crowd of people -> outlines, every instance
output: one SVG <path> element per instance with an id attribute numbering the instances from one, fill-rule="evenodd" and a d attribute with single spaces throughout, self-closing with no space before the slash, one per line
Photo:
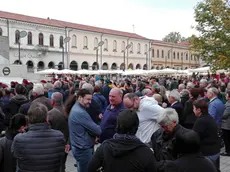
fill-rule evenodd
<path id="1" fill-rule="evenodd" d="M 95 76 L 62 79 L 55 79 L 49 82 L 43 80 L 39 83 L 31 83 L 24 79 L 22 83 L 12 82 L 10 88 L 0 84 L 0 130 L 1 134 L 0 143 L 0 172 L 65 172 L 68 153 L 71 151 L 76 161 L 75 166 L 78 172 L 134 172 L 201 172 L 205 171 L 212 172 L 220 171 L 220 155 L 230 156 L 230 84 L 227 77 L 223 79 L 218 79 L 202 76 L 194 78 L 182 77 L 137 77 L 120 79 L 115 81 Z M 225 145 L 225 152 L 220 154 L 220 149 Z"/>

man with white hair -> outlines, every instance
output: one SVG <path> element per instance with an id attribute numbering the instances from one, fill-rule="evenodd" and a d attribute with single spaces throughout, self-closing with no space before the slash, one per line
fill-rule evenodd
<path id="1" fill-rule="evenodd" d="M 200 82 L 199 86 L 202 88 L 206 88 L 208 85 L 208 81 L 205 79 L 201 79 Z"/>
<path id="2" fill-rule="evenodd" d="M 219 93 L 218 89 L 214 87 L 210 87 L 212 88 L 209 88 L 207 92 L 207 96 L 210 101 L 208 108 L 209 115 L 211 115 L 215 120 L 218 126 L 220 126 L 223 113 L 225 108 L 224 105 L 218 97 L 217 97 Z"/>
<path id="3" fill-rule="evenodd" d="M 187 89 L 190 91 L 191 89 L 195 87 L 194 83 L 190 82 L 188 82 L 186 88 Z"/>
<path id="4" fill-rule="evenodd" d="M 34 99 L 32 102 L 32 103 L 37 102 L 38 102 L 46 106 L 48 110 L 48 111 L 52 109 L 53 108 L 51 102 L 51 100 L 45 97 L 44 94 L 44 89 L 43 85 L 39 83 L 40 84 L 34 84 L 34 86 L 32 92 Z"/>
<path id="5" fill-rule="evenodd" d="M 185 135 L 189 130 L 186 129 L 179 124 L 179 120 L 177 112 L 174 109 L 170 108 L 166 108 L 159 116 L 158 120 L 157 120 L 161 128 L 155 132 L 151 138 L 152 146 L 153 151 L 154 149 L 154 153 L 157 163 L 158 167 L 158 171 L 164 171 L 165 166 L 167 160 L 174 160 L 178 158 L 178 156 L 175 149 L 175 142 L 176 136 Z"/>
<path id="6" fill-rule="evenodd" d="M 145 96 L 152 97 L 153 96 L 153 92 L 149 89 L 147 88 L 143 90 L 142 91 L 142 95 Z"/>
<path id="7" fill-rule="evenodd" d="M 182 90 L 185 89 L 185 85 L 183 84 L 179 84 L 178 88 L 178 92 L 181 93 Z"/>
<path id="8" fill-rule="evenodd" d="M 182 126 L 183 124 L 183 106 L 180 101 L 180 97 L 181 97 L 180 93 L 175 89 L 176 90 L 173 90 L 169 93 L 168 100 L 171 105 L 169 106 L 174 109 L 175 109 L 178 114 L 179 118 L 179 122 Z"/>
<path id="9" fill-rule="evenodd" d="M 65 103 L 65 97 L 66 97 L 64 92 L 62 88 L 62 82 L 60 81 L 55 81 L 55 83 L 53 85 L 53 89 L 48 91 L 48 98 L 51 99 L 52 94 L 56 92 L 60 92 L 63 96 L 64 99 L 63 100 Z"/>
<path id="10" fill-rule="evenodd" d="M 158 119 L 161 112 L 165 109 L 159 106 L 157 101 L 152 97 L 147 97 L 147 96 L 139 98 L 135 93 L 129 93 L 124 96 L 123 101 L 126 108 L 132 110 L 137 110 L 137 112 L 139 120 L 139 127 L 137 132 L 136 135 L 142 142 L 148 145 L 150 145 L 151 141 L 151 137 L 153 133 L 159 129 L 159 125 L 157 123 L 157 119 Z"/>
<path id="11" fill-rule="evenodd" d="M 163 101 L 162 96 L 159 94 L 154 94 L 153 96 L 158 103 L 158 105 L 162 107 Z"/>

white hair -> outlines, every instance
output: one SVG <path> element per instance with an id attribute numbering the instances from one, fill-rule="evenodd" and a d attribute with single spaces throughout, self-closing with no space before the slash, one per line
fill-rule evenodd
<path id="1" fill-rule="evenodd" d="M 144 96 L 151 92 L 151 90 L 147 88 L 143 90 L 142 91 L 142 95 Z"/>
<path id="2" fill-rule="evenodd" d="M 184 89 L 180 92 L 181 96 L 188 96 L 190 92 L 188 91 L 190 90 Z"/>
<path id="3" fill-rule="evenodd" d="M 173 90 L 169 93 L 169 97 L 173 97 L 176 101 L 180 101 L 180 93 L 175 89 Z"/>
<path id="4" fill-rule="evenodd" d="M 98 81 L 95 81 L 95 86 L 98 86 L 100 89 L 102 87 L 102 83 L 99 79 Z"/>
<path id="5" fill-rule="evenodd" d="M 210 93 L 211 93 L 217 96 L 219 93 L 218 89 L 214 87 L 210 87 L 212 88 L 209 88 L 207 92 Z"/>
<path id="6" fill-rule="evenodd" d="M 53 86 L 55 88 L 61 88 L 62 87 L 62 83 L 60 81 L 56 81 Z"/>
<path id="7" fill-rule="evenodd" d="M 88 83 L 85 83 L 82 85 L 82 89 L 86 89 L 87 90 L 92 94 L 93 94 L 94 89 L 92 85 Z"/>
<path id="8" fill-rule="evenodd" d="M 176 122 L 177 125 L 179 121 L 179 119 L 178 115 L 175 109 L 171 108 L 167 108 L 163 111 L 162 111 L 158 119 L 157 118 L 157 122 L 161 125 L 166 125 L 166 126 L 170 125 L 174 122 Z"/>
<path id="9" fill-rule="evenodd" d="M 209 82 L 205 79 L 202 79 L 201 78 L 200 83 L 204 83 L 207 84 Z"/>
<path id="10" fill-rule="evenodd" d="M 162 103 L 163 99 L 162 101 L 162 96 L 159 94 L 154 94 L 153 97 L 156 98 L 154 99 L 158 101 L 158 103 Z"/>
<path id="11" fill-rule="evenodd" d="M 194 83 L 190 82 L 187 83 L 187 88 L 194 88 L 195 87 Z"/>
<path id="12" fill-rule="evenodd" d="M 185 85 L 183 84 L 181 84 L 177 87 L 180 89 L 185 89 Z"/>
<path id="13" fill-rule="evenodd" d="M 33 88 L 32 92 L 33 90 L 33 93 L 36 93 L 38 95 L 44 95 L 44 88 L 42 84 L 38 83 L 36 84 L 34 84 Z"/>

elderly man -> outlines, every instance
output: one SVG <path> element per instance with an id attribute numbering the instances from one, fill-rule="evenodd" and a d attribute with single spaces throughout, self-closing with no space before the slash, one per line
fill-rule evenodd
<path id="1" fill-rule="evenodd" d="M 199 86 L 202 88 L 206 88 L 208 85 L 208 81 L 205 79 L 201 79 L 200 82 Z"/>
<path id="2" fill-rule="evenodd" d="M 43 104 L 48 108 L 46 109 L 51 110 L 53 108 L 51 102 L 51 100 L 45 97 L 44 93 L 44 89 L 42 84 L 38 83 L 39 84 L 34 84 L 33 90 L 32 90 L 30 98 L 31 98 L 29 102 L 22 105 L 21 106 L 19 110 L 19 112 L 25 114 L 23 115 L 27 115 L 29 109 L 31 105 L 31 103 L 36 102 L 38 102 Z"/>
<path id="3" fill-rule="evenodd" d="M 162 107 L 163 101 L 163 99 L 161 95 L 159 94 L 154 94 L 153 96 L 158 103 L 158 105 Z"/>
<path id="4" fill-rule="evenodd" d="M 147 88 L 143 90 L 142 91 L 142 95 L 145 96 L 152 97 L 153 95 L 153 94 L 152 90 L 151 90 Z"/>
<path id="5" fill-rule="evenodd" d="M 62 88 L 62 82 L 60 81 L 55 81 L 55 83 L 53 85 L 53 89 L 48 91 L 48 98 L 52 99 L 51 98 L 52 94 L 55 92 L 59 92 L 64 95 L 62 96 L 65 97 L 65 94 Z"/>
<path id="6" fill-rule="evenodd" d="M 12 151 L 14 156 L 17 160 L 17 172 L 32 171 L 43 172 L 47 171 L 52 172 L 56 172 L 60 171 L 62 158 L 63 158 L 65 150 L 65 142 L 64 135 L 59 131 L 51 129 L 50 128 L 46 121 L 47 117 L 47 113 L 48 111 L 46 106 L 38 102 L 32 104 L 28 112 L 29 122 L 30 123 L 28 132 L 22 134 L 18 134 L 14 139 L 12 146 Z"/>
<path id="7" fill-rule="evenodd" d="M 44 104 L 47 108 L 49 110 L 51 110 L 53 108 L 51 103 L 50 99 L 46 98 L 44 95 L 44 88 L 42 84 L 34 84 L 34 86 L 32 92 L 34 99 L 32 103 L 37 102 Z"/>
<path id="8" fill-rule="evenodd" d="M 66 153 L 64 157 L 63 158 L 62 164 L 62 168 L 61 172 L 65 172 L 65 164 L 67 157 L 69 149 L 69 147 L 70 147 L 68 143 L 69 139 L 68 119 L 67 118 L 65 115 L 64 111 L 63 100 L 63 96 L 61 93 L 57 92 L 56 92 L 52 94 L 51 98 L 52 106 L 53 104 L 53 109 L 48 112 L 47 117 L 49 123 L 52 129 L 58 130 L 62 132 L 64 135 L 66 142 Z"/>
<path id="9" fill-rule="evenodd" d="M 153 151 L 154 149 L 154 154 L 157 161 L 158 171 L 163 171 L 166 166 L 166 161 L 169 160 L 174 160 L 178 158 L 177 151 L 176 153 L 175 146 L 175 142 L 176 136 L 185 135 L 188 130 L 184 128 L 179 124 L 179 120 L 178 115 L 175 109 L 170 108 L 166 108 L 164 112 L 163 110 L 158 120 L 159 125 L 160 123 L 161 128 L 153 134 L 152 139 L 151 137 L 152 147 Z"/>
<path id="10" fill-rule="evenodd" d="M 152 97 L 145 97 L 139 98 L 136 94 L 132 93 L 129 93 L 125 95 L 123 101 L 127 109 L 136 110 L 137 110 L 138 117 L 140 122 L 139 125 L 138 132 L 137 130 L 136 136 L 144 143 L 148 145 L 150 144 L 152 134 L 159 129 L 159 125 L 157 123 L 157 119 L 158 119 L 161 112 L 165 110 L 157 104 L 159 103 Z"/>
<path id="11" fill-rule="evenodd" d="M 207 92 L 207 96 L 210 101 L 208 108 L 209 115 L 211 115 L 215 120 L 218 126 L 220 126 L 223 113 L 225 108 L 223 103 L 221 101 L 217 96 L 218 96 L 219 92 L 217 88 L 211 87 L 213 88 L 209 88 Z"/>
<path id="12" fill-rule="evenodd" d="M 183 107 L 181 103 L 180 102 L 180 94 L 177 90 L 173 90 L 169 93 L 168 100 L 171 105 L 170 107 L 176 110 L 177 113 L 179 117 L 179 122 L 182 126 L 184 121 L 183 116 Z"/>
<path id="13" fill-rule="evenodd" d="M 100 136 L 100 143 L 101 143 L 106 140 L 109 139 L 113 138 L 113 136 L 116 132 L 117 117 L 120 112 L 126 108 L 122 102 L 122 99 L 123 93 L 121 89 L 117 88 L 114 88 L 110 91 L 109 96 L 109 100 L 110 104 L 106 109 L 103 115 L 103 117 L 100 125 L 101 125 L 102 132 Z"/>
<path id="14" fill-rule="evenodd" d="M 178 92 L 181 93 L 182 90 L 185 89 L 185 85 L 183 84 L 179 84 L 178 88 Z"/>
<path id="15" fill-rule="evenodd" d="M 191 89 L 195 87 L 194 83 L 190 82 L 188 82 L 186 88 L 187 89 L 190 91 Z"/>

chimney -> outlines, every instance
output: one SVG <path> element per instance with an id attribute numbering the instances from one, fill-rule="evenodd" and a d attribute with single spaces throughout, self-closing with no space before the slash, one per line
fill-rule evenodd
<path id="1" fill-rule="evenodd" d="M 48 20 L 51 20 L 49 19 L 51 18 L 47 17 Z"/>

